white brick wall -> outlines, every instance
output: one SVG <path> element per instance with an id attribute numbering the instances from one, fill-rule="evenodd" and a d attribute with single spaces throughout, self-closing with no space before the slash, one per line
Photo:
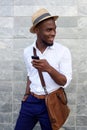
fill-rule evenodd
<path id="1" fill-rule="evenodd" d="M 53 15 L 59 15 L 60 17 L 57 22 L 57 33 L 56 38 L 55 40 L 66 46 L 70 49 L 72 55 L 73 67 L 73 78 L 72 82 L 68 88 L 66 90 L 69 100 L 69 105 L 71 109 L 71 113 L 69 117 L 69 118 L 64 126 L 67 130 L 87 130 L 87 53 L 87 0 L 42 0 L 44 1 L 38 0 L 0 0 L 0 130 L 13 130 L 18 114 L 20 107 L 21 100 L 25 90 L 26 78 L 26 71 L 23 59 L 23 49 L 27 46 L 31 44 L 32 44 L 33 40 L 35 37 L 35 35 L 33 35 L 29 32 L 29 28 L 31 25 L 31 15 L 38 9 L 42 7 L 44 7 L 48 9 Z M 34 128 L 36 129 L 40 129 L 38 125 Z"/>

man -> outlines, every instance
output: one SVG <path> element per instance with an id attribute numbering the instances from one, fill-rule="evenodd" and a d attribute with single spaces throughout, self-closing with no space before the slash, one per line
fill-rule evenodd
<path id="1" fill-rule="evenodd" d="M 38 70 L 42 72 L 43 74 L 46 85 L 47 92 L 50 93 L 60 88 L 61 87 L 66 88 L 64 87 L 68 86 L 72 78 L 72 72 L 71 55 L 69 49 L 58 43 L 54 42 L 54 40 L 56 33 L 56 26 L 55 21 L 57 20 L 58 16 L 51 16 L 47 10 L 45 9 L 40 9 L 32 16 L 32 20 L 33 24 L 30 30 L 31 33 L 35 33 L 37 37 L 36 40 L 33 45 L 29 46 L 30 47 L 25 48 L 24 53 L 24 58 L 27 70 L 28 75 L 27 76 L 27 83 L 25 95 L 24 95 L 22 104 L 19 117 L 18 118 L 16 125 L 15 130 L 33 130 L 34 127 L 39 120 L 40 125 L 42 130 L 52 130 L 51 125 L 48 114 L 47 109 L 45 103 L 45 93 L 43 88 L 41 84 L 40 78 L 38 72 Z M 36 48 L 36 52 L 39 57 L 39 59 L 32 59 L 31 56 L 33 56 L 33 47 Z"/>

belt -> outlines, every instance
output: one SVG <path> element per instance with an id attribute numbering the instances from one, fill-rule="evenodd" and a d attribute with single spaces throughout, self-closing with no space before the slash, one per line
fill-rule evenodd
<path id="1" fill-rule="evenodd" d="M 32 92 L 31 91 L 31 95 L 32 95 L 37 98 L 40 99 L 45 99 L 45 95 L 38 95 Z"/>
<path id="2" fill-rule="evenodd" d="M 40 99 L 45 99 L 45 96 L 47 95 L 38 95 L 32 92 L 30 92 L 31 94 L 32 95 L 37 98 Z M 52 94 L 54 94 L 58 92 L 60 93 L 62 88 L 60 88 L 50 93 L 49 95 Z"/>

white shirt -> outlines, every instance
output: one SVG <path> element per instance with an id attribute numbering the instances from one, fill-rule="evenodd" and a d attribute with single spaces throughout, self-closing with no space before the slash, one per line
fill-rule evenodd
<path id="1" fill-rule="evenodd" d="M 53 46 L 47 47 L 45 51 L 42 53 L 37 49 L 35 44 L 35 43 L 32 45 L 24 49 L 24 60 L 26 65 L 27 71 L 29 78 L 29 79 L 31 82 L 30 87 L 30 91 L 35 93 L 36 94 L 41 95 L 45 94 L 44 91 L 44 90 L 41 84 L 37 69 L 33 67 L 31 63 L 32 59 L 31 56 L 33 56 L 33 47 L 35 47 L 36 49 L 37 55 L 38 55 L 40 59 L 46 59 L 51 66 L 53 67 L 59 72 L 66 76 L 67 80 L 67 84 L 66 82 L 65 86 L 61 86 L 56 83 L 47 72 L 43 72 L 44 79 L 46 84 L 46 86 L 48 93 L 52 92 L 61 87 L 65 87 L 64 88 L 68 86 L 72 78 L 72 67 L 71 54 L 69 50 L 69 49 L 62 45 L 58 43 L 54 42 Z"/>

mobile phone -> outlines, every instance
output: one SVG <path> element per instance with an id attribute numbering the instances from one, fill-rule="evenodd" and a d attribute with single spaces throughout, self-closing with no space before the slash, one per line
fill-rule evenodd
<path id="1" fill-rule="evenodd" d="M 36 59 L 39 60 L 39 56 L 31 56 L 32 59 Z"/>

